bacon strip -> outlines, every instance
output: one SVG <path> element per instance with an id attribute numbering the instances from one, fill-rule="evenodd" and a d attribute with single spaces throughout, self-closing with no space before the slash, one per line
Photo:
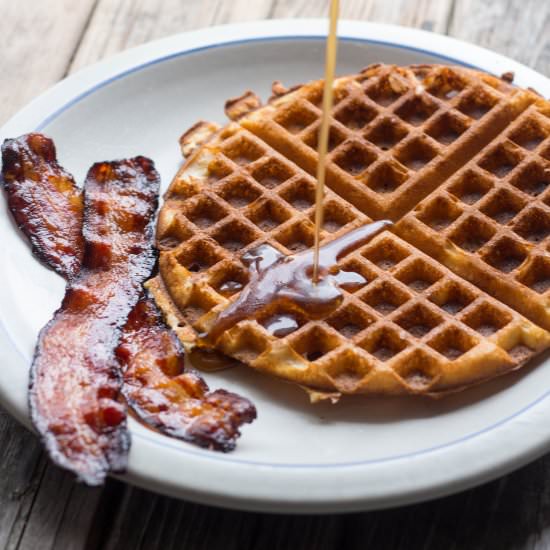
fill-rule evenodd
<path id="1" fill-rule="evenodd" d="M 40 333 L 31 370 L 30 401 L 32 418 L 53 461 L 74 472 L 83 481 L 90 485 L 100 485 L 108 472 L 123 471 L 126 466 L 129 443 L 125 406 L 118 401 L 123 379 L 114 351 L 128 315 L 137 302 L 142 290 L 142 283 L 149 277 L 155 262 L 153 221 L 158 199 L 159 177 L 151 161 L 142 157 L 123 161 L 95 164 L 89 171 L 86 182 L 83 232 L 85 251 L 80 273 L 69 282 L 61 307 Z"/>
<path id="2" fill-rule="evenodd" d="M 30 241 L 35 255 L 65 278 L 70 279 L 79 272 L 84 248 L 84 242 L 82 237 L 83 207 L 82 195 L 72 176 L 57 163 L 55 146 L 52 140 L 40 134 L 32 133 L 16 139 L 6 140 L 2 146 L 2 176 L 10 210 L 18 226 Z"/>
<path id="3" fill-rule="evenodd" d="M 123 393 L 132 409 L 144 422 L 170 436 L 216 450 L 229 451 L 233 449 L 240 434 L 239 428 L 243 423 L 252 422 L 256 417 L 256 409 L 249 400 L 224 390 L 209 392 L 207 384 L 196 374 L 184 371 L 184 352 L 176 335 L 165 325 L 155 303 L 148 297 L 143 297 L 130 314 L 116 353 L 123 367 L 124 377 Z"/>
<path id="4" fill-rule="evenodd" d="M 189 373 L 183 374 L 184 354 L 178 339 L 164 323 L 154 301 L 143 292 L 122 330 L 121 344 L 116 351 L 124 371 L 123 393 L 140 420 L 167 435 L 205 447 L 225 451 L 233 449 L 242 424 L 253 420 L 256 416 L 255 408 L 248 400 L 223 390 L 208 392 L 207 386 L 199 376 Z M 22 218 L 20 227 L 30 240 L 35 239 L 35 227 L 47 227 L 48 210 L 37 207 L 45 192 L 44 187 L 49 191 L 49 202 L 54 209 L 62 211 L 66 206 L 65 186 L 51 187 L 49 174 L 59 173 L 76 188 L 73 178 L 57 164 L 54 143 L 48 138 L 39 134 L 30 134 L 14 140 L 7 140 L 4 149 L 4 180 L 10 179 L 11 185 L 5 187 L 10 203 L 13 195 L 21 194 L 20 186 L 27 186 L 27 179 L 14 177 L 14 167 L 26 163 L 26 173 L 33 174 L 32 185 L 38 188 L 28 201 L 28 207 L 34 214 L 33 226 L 29 225 L 26 218 Z M 39 258 L 52 268 L 56 266 L 52 253 L 60 249 L 60 239 L 64 244 L 62 261 L 76 265 L 78 269 L 58 271 L 68 279 L 79 271 L 84 242 L 81 235 L 84 203 L 78 194 L 80 210 L 75 207 L 71 214 L 60 220 L 55 232 L 46 235 Z M 41 150 L 49 153 L 31 156 L 22 144 L 41 143 Z"/>

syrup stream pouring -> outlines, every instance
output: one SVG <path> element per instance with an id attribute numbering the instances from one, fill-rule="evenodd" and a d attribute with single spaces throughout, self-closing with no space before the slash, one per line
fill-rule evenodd
<path id="1" fill-rule="evenodd" d="M 323 206 L 326 166 L 326 157 L 327 153 L 330 127 L 330 115 L 333 104 L 333 84 L 335 72 L 337 47 L 337 27 L 339 12 L 339 0 L 331 0 L 329 32 L 327 39 L 324 86 L 322 108 L 322 116 L 318 142 L 317 184 L 316 189 L 315 218 L 314 253 L 313 262 L 313 272 L 312 277 L 315 284 L 319 283 L 319 271 L 320 237 L 323 224 Z"/>
<path id="2" fill-rule="evenodd" d="M 285 256 L 272 246 L 266 244 L 248 252 L 242 259 L 250 270 L 250 282 L 244 287 L 236 301 L 221 312 L 208 332 L 199 336 L 203 345 L 214 345 L 223 333 L 239 322 L 247 318 L 257 318 L 259 314 L 269 312 L 274 313 L 265 327 L 271 334 L 281 337 L 299 328 L 298 321 L 292 313 L 304 314 L 311 319 L 320 319 L 330 315 L 343 301 L 343 289 L 351 290 L 365 285 L 367 281 L 359 273 L 340 271 L 336 264 L 341 257 L 367 242 L 392 223 L 384 220 L 357 228 L 321 247 L 320 242 L 323 223 L 323 207 L 326 161 L 330 128 L 330 118 L 333 105 L 333 86 L 336 62 L 337 44 L 337 26 L 339 11 L 339 0 L 331 0 L 329 32 L 327 40 L 321 126 L 319 132 L 315 219 L 314 249 L 290 256 Z"/>

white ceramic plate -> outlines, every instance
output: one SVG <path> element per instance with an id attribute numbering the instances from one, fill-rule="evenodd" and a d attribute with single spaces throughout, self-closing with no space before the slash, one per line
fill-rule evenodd
<path id="1" fill-rule="evenodd" d="M 206 376 L 210 385 L 236 391 L 253 399 L 260 414 L 255 424 L 245 427 L 236 451 L 223 456 L 163 437 L 131 421 L 133 441 L 127 481 L 161 492 L 202 502 L 245 509 L 286 512 L 343 511 L 385 507 L 422 500 L 464 489 L 512 470 L 550 449 L 550 363 L 539 361 L 540 365 L 441 401 L 402 399 L 346 399 L 337 406 L 309 404 L 302 390 L 242 368 Z M 61 163 L 81 180 L 93 161 L 143 154 L 155 159 L 166 187 L 181 160 L 177 141 L 181 132 L 200 118 L 223 122 L 223 102 L 249 88 L 267 97 L 273 79 L 293 84 L 322 76 L 326 21 L 293 20 L 262 22 L 214 28 L 178 35 L 133 49 L 72 75 L 29 104 L 0 130 L 1 139 L 40 129 L 55 138 Z M 57 307 L 63 294 L 63 280 L 43 267 L 31 255 L 27 245 L 15 229 L 2 198 L 4 211 L 0 219 L 0 248 L 2 263 L 0 274 L 0 402 L 27 426 L 27 373 L 37 334 Z M 445 37 L 411 29 L 358 22 L 340 22 L 339 74 L 353 73 L 370 63 L 379 61 L 403 64 L 427 62 L 464 63 L 498 74 L 513 70 L 518 84 L 535 88 L 550 96 L 550 80 L 513 61 L 480 48 Z"/>

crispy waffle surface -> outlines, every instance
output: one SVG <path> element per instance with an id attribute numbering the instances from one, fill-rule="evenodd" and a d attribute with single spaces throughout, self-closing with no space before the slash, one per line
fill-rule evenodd
<path id="1" fill-rule="evenodd" d="M 436 395 L 458 390 L 517 368 L 550 345 L 550 334 L 390 231 L 386 231 L 339 261 L 338 268 L 362 274 L 368 283 L 354 292 L 346 292 L 342 305 L 324 321 L 314 321 L 297 317 L 299 328 L 285 337 L 275 337 L 266 328 L 274 316 L 286 313 L 269 307 L 225 332 L 216 344 L 218 349 L 256 369 L 302 385 L 314 395 L 367 393 L 378 394 L 423 394 Z M 215 129 L 210 125 L 199 125 L 183 141 L 183 150 L 191 155 L 172 182 L 159 217 L 157 236 L 160 250 L 159 275 L 148 284 L 168 322 L 184 343 L 192 345 L 198 333 L 207 331 L 248 280 L 248 272 L 240 258 L 248 251 L 266 242 L 287 255 L 313 246 L 315 181 L 305 166 L 273 140 L 274 148 L 242 122 L 263 109 L 251 94 L 228 106 L 229 115 L 240 119 L 213 133 L 203 146 L 198 145 Z M 326 195 L 322 242 L 327 242 L 371 220 L 343 197 L 333 179 Z M 507 83 L 487 76 L 488 84 L 479 76 L 476 82 L 499 100 L 492 105 L 495 109 L 522 93 L 526 108 L 536 100 L 533 93 L 513 90 Z M 472 98 L 472 87 L 452 91 L 446 75 L 446 100 Z M 395 69 L 399 82 L 420 74 L 435 76 L 426 67 L 414 71 Z M 376 67 L 374 80 L 390 82 L 393 73 L 388 67 Z M 392 193 L 388 193 L 384 209 L 371 213 L 372 218 L 383 218 L 391 208 Z M 458 116 L 451 107 L 441 107 L 436 117 Z M 299 150 L 306 132 L 305 125 L 293 140 Z M 470 128 L 483 123 L 486 113 L 465 123 Z M 378 163 L 393 162 L 385 151 Z M 410 89 L 394 99 L 403 104 Z M 350 78 L 348 82 L 362 82 L 362 76 Z M 306 146 L 314 153 L 315 141 Z M 354 175 L 355 184 L 366 184 Z"/>
<path id="2" fill-rule="evenodd" d="M 402 236 L 491 294 L 522 313 L 540 326 L 550 329 L 550 106 L 547 102 L 531 106 L 504 132 L 436 191 L 431 194 L 398 224 L 398 231 Z"/>
<path id="3" fill-rule="evenodd" d="M 334 191 L 374 219 L 390 219 L 396 221 L 480 151 L 530 105 L 538 99 L 536 93 L 511 86 L 507 81 L 467 69 L 425 65 L 406 67 L 376 65 L 365 69 L 360 74 L 337 79 L 334 84 L 335 105 L 332 114 L 326 182 Z M 265 106 L 245 112 L 251 98 L 244 95 L 245 102 L 236 100 L 228 111 L 230 116 L 311 174 L 315 174 L 318 159 L 317 140 L 321 114 L 322 81 L 316 81 L 288 91 L 279 86 L 274 86 L 274 95 Z"/>

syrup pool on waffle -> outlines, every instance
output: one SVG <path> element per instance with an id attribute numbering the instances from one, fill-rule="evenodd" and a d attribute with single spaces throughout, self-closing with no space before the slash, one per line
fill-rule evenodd
<path id="1" fill-rule="evenodd" d="M 334 312 L 341 305 L 343 298 L 342 289 L 347 290 L 363 286 L 367 283 L 366 279 L 358 273 L 339 270 L 337 264 L 339 259 L 353 250 L 365 244 L 390 225 L 390 221 L 382 220 L 359 227 L 324 245 L 319 248 L 319 279 L 315 281 L 312 276 L 313 271 L 314 251 L 310 250 L 286 257 L 270 245 L 262 245 L 250 251 L 242 257 L 242 261 L 247 265 L 250 273 L 250 281 L 243 289 L 237 299 L 221 313 L 207 334 L 202 334 L 201 338 L 205 344 L 215 344 L 221 335 L 242 320 L 255 317 L 266 309 L 284 305 L 287 310 L 295 310 L 312 319 L 322 319 Z M 295 328 L 296 321 L 288 314 L 283 317 L 277 317 L 271 320 L 269 327 L 273 335 L 280 336 Z"/>

